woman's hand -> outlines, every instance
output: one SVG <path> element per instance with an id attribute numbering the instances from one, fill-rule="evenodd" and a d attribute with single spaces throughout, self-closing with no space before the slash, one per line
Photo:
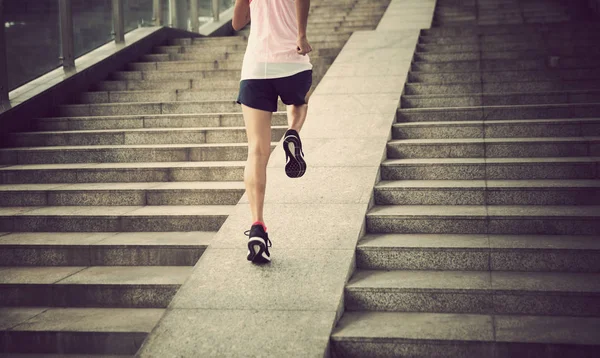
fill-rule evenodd
<path id="1" fill-rule="evenodd" d="M 304 35 L 303 37 L 298 37 L 297 42 L 297 53 L 302 55 L 306 55 L 312 51 L 312 48 L 307 39 Z"/>
<path id="2" fill-rule="evenodd" d="M 245 27 L 250 21 L 250 9 L 249 0 L 236 0 L 232 22 L 232 26 L 236 32 Z"/>

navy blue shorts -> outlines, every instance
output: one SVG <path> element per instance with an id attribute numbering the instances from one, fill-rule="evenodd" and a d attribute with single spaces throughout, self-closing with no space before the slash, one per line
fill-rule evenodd
<path id="1" fill-rule="evenodd" d="M 307 70 L 287 77 L 268 79 L 252 79 L 240 81 L 240 88 L 237 103 L 245 105 L 252 108 L 270 112 L 277 112 L 277 107 L 278 97 L 281 97 L 282 102 L 287 105 L 301 105 L 306 104 L 306 97 L 312 84 L 312 70 Z"/>

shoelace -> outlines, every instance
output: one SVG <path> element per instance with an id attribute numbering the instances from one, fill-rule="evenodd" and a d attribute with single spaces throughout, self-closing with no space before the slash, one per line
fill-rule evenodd
<path id="1" fill-rule="evenodd" d="M 268 247 L 272 247 L 272 244 L 269 238 L 266 238 L 267 246 Z M 244 235 L 250 237 L 250 230 L 248 230 L 244 232 Z"/>

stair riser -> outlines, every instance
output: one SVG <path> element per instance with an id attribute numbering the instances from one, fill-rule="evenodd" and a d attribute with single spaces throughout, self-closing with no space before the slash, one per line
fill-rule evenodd
<path id="1" fill-rule="evenodd" d="M 597 352 L 597 346 L 591 345 L 537 344 L 517 343 L 448 341 L 417 339 L 409 341 L 402 339 L 396 340 L 392 338 L 372 340 L 372 338 L 341 341 L 332 337 L 332 349 L 339 357 L 360 358 L 377 355 L 377 357 L 399 357 L 403 356 L 422 357 L 488 357 L 501 358 L 550 357 L 555 358 L 572 356 L 581 357 L 593 357 Z"/>
<path id="2" fill-rule="evenodd" d="M 189 38 L 185 38 L 173 39 L 169 41 L 169 45 L 177 46 L 196 45 L 200 45 L 204 46 L 209 47 L 216 45 L 222 45 L 226 44 L 239 45 L 246 43 L 247 39 L 243 36 L 232 36 L 230 37 L 213 37 Z"/>
<path id="3" fill-rule="evenodd" d="M 595 273 L 600 272 L 600 251 L 594 250 L 538 249 L 465 249 L 432 248 L 422 249 L 397 249 L 365 250 L 358 247 L 356 254 L 356 264 L 358 269 L 373 270 L 447 270 L 470 271 L 517 271 L 540 272 L 586 272 Z"/>
<path id="4" fill-rule="evenodd" d="M 232 44 L 213 46 L 161 46 L 155 47 L 153 52 L 157 54 L 166 54 L 189 53 L 202 53 L 214 55 L 221 55 L 227 52 L 242 52 L 246 50 L 246 44 L 241 43 L 239 44 Z"/>
<path id="5" fill-rule="evenodd" d="M 488 314 L 518 314 L 572 316 L 600 316 L 600 309 L 596 303 L 599 297 L 597 294 L 592 293 L 573 295 L 569 293 L 565 294 L 528 292 L 492 291 L 461 290 L 457 292 L 450 290 L 403 290 L 379 289 L 357 290 L 346 288 L 345 293 L 345 301 L 346 309 L 352 311 L 381 311 L 414 312 L 457 313 Z"/>
<path id="6" fill-rule="evenodd" d="M 18 147 L 43 146 L 110 145 L 175 144 L 231 143 L 247 143 L 247 139 L 245 129 L 209 130 L 190 129 L 185 131 L 163 131 L 108 133 L 69 133 L 24 135 L 24 134 L 16 135 L 10 139 L 10 145 Z M 272 141 L 280 141 L 287 128 L 272 128 Z"/>
<path id="7" fill-rule="evenodd" d="M 42 119 L 36 121 L 36 129 L 40 131 L 84 130 L 121 129 L 152 128 L 187 128 L 210 127 L 244 127 L 244 122 L 241 114 L 218 114 L 214 115 L 195 116 L 191 115 L 186 117 L 165 115 L 157 116 L 143 116 L 135 118 L 113 117 L 107 117 L 104 119 L 84 117 L 75 117 L 55 119 Z M 287 119 L 285 114 L 274 114 L 272 120 L 272 125 L 277 126 L 287 125 Z"/>
<path id="8" fill-rule="evenodd" d="M 558 32 L 558 33 L 547 35 L 532 33 L 534 34 L 517 34 L 495 35 L 449 37 L 420 36 L 419 41 L 420 44 L 435 44 L 439 45 L 450 44 L 477 44 L 481 43 L 486 44 L 509 43 L 514 42 L 523 42 L 546 43 L 548 39 L 556 42 L 560 41 L 571 42 L 574 40 L 587 40 L 591 42 L 594 40 L 600 40 L 597 34 L 583 32 L 575 34 L 571 33 Z"/>
<path id="9" fill-rule="evenodd" d="M 170 162 L 193 161 L 245 161 L 247 157 L 247 147 L 223 147 L 177 148 L 118 148 L 71 150 L 55 150 L 51 149 L 34 151 L 16 151 L 12 150 L 0 152 L 0 164 L 47 164 L 70 163 L 103 163 L 146 162 Z"/>
<path id="10" fill-rule="evenodd" d="M 204 216 L 193 215 L 147 216 L 129 216 L 119 217 L 93 216 L 70 217 L 50 216 L 0 216 L 0 230 L 7 232 L 141 232 L 184 231 L 218 231 L 227 217 L 222 215 Z"/>
<path id="11" fill-rule="evenodd" d="M 462 27 L 437 27 L 421 30 L 421 35 L 426 36 L 431 36 L 436 38 L 441 37 L 461 37 L 466 36 L 489 35 L 524 34 L 550 34 L 559 33 L 563 34 L 570 33 L 575 35 L 579 33 L 592 32 L 599 29 L 596 23 L 586 23 L 550 24 L 546 25 L 540 24 L 516 25 L 484 26 Z"/>
<path id="12" fill-rule="evenodd" d="M 586 68 L 596 68 L 600 67 L 599 59 L 560 58 L 555 65 L 551 65 L 548 59 L 534 60 L 503 61 L 499 60 L 451 62 L 433 63 L 424 63 L 418 62 L 412 64 L 411 71 L 434 72 L 460 72 L 483 71 L 547 71 L 555 69 Z"/>
<path id="13" fill-rule="evenodd" d="M 462 218 L 437 216 L 418 218 L 407 216 L 385 216 L 367 215 L 367 232 L 372 233 L 427 234 L 527 234 L 560 235 L 593 235 L 600 230 L 600 222 L 594 222 L 593 218 L 532 217 L 524 218 L 520 217 L 508 218 L 489 217 L 485 218 Z"/>
<path id="14" fill-rule="evenodd" d="M 61 354 L 111 354 L 134 355 L 141 346 L 148 333 L 140 332 L 82 332 L 56 331 L 52 332 L 44 331 L 18 331 L 12 330 L 0 335 L 0 345 L 5 353 L 42 353 L 61 352 Z"/>
<path id="15" fill-rule="evenodd" d="M 245 51 L 243 50 L 237 50 L 239 51 L 225 52 L 217 54 L 207 53 L 161 53 L 147 54 L 140 57 L 140 61 L 145 62 L 157 62 L 180 61 L 199 61 L 209 63 L 213 63 L 216 61 L 242 61 Z"/>
<path id="16" fill-rule="evenodd" d="M 70 105 L 59 107 L 58 115 L 66 117 L 79 116 L 107 116 L 130 115 L 148 115 L 171 114 L 187 114 L 210 113 L 240 113 L 241 109 L 240 105 L 233 101 L 211 102 L 176 102 L 154 103 L 109 104 Z M 285 111 L 286 107 L 280 101 L 278 110 Z"/>
<path id="17" fill-rule="evenodd" d="M 595 53 L 594 46 L 598 39 L 584 40 L 577 39 L 569 41 L 562 40 L 546 42 L 514 42 L 471 44 L 421 44 L 417 45 L 417 52 L 429 52 L 440 53 L 455 52 L 459 53 L 464 52 L 480 52 L 519 51 L 544 51 L 564 53 L 573 52 L 580 53 L 588 48 Z"/>
<path id="18" fill-rule="evenodd" d="M 565 157 L 600 156 L 600 143 L 583 141 L 575 142 L 552 142 L 542 143 L 538 142 L 516 143 L 481 143 L 465 144 L 459 143 L 423 145 L 409 144 L 388 144 L 387 149 L 387 157 L 391 159 L 422 158 L 501 158 L 510 157 L 514 158 L 537 157 Z"/>
<path id="19" fill-rule="evenodd" d="M 3 266 L 194 266 L 203 253 L 206 247 L 186 247 L 168 246 L 158 247 L 136 246 L 104 246 L 100 245 L 82 246 L 31 246 L 21 245 L 13 246 L 3 245 L 0 251 L 0 261 Z"/>
<path id="20" fill-rule="evenodd" d="M 193 89 L 203 89 L 209 91 L 227 89 L 239 90 L 239 79 L 225 80 L 215 84 L 214 86 L 208 86 L 204 79 L 199 80 L 161 81 L 151 81 L 147 80 L 137 81 L 114 81 L 100 82 L 95 88 L 96 91 L 124 91 L 133 90 L 137 91 L 152 90 L 169 90 L 171 91 Z"/>
<path id="21" fill-rule="evenodd" d="M 597 69 L 575 69 L 573 70 L 539 71 L 512 71 L 473 73 L 433 73 L 411 72 L 408 77 L 410 83 L 434 83 L 439 84 L 470 83 L 510 82 L 515 81 L 519 82 L 536 81 L 575 80 L 579 79 L 584 80 L 600 80 L 600 71 Z"/>
<path id="22" fill-rule="evenodd" d="M 384 190 L 375 188 L 374 195 L 376 204 L 381 205 L 596 205 L 600 204 L 600 190 L 596 188 L 566 188 L 538 189 L 525 188 L 509 190 L 509 189 L 484 188 L 478 189 L 455 188 L 449 189 L 412 189 Z"/>
<path id="23" fill-rule="evenodd" d="M 402 96 L 401 103 L 402 108 L 428 108 L 451 107 L 495 106 L 518 105 L 525 105 L 534 104 L 538 105 L 547 104 L 600 103 L 600 92 L 590 92 L 586 93 L 547 93 L 531 94 L 527 93 L 499 95 L 479 95 L 454 97 L 418 98 L 410 96 Z"/>
<path id="24" fill-rule="evenodd" d="M 25 191 L 16 191 L 12 192 L 0 191 L 0 207 L 21 206 L 125 206 L 148 205 L 236 205 L 244 193 L 244 189 L 238 190 L 209 190 L 125 190 L 97 191 L 93 190 L 67 191 L 39 191 L 35 192 Z"/>
<path id="25" fill-rule="evenodd" d="M 493 180 L 558 179 L 589 179 L 600 178 L 600 165 L 596 163 L 523 163 L 489 164 L 485 165 L 481 164 L 420 165 L 382 166 L 381 173 L 383 180 L 477 180 L 488 179 Z"/>
<path id="26" fill-rule="evenodd" d="M 204 71 L 163 72 L 157 71 L 148 71 L 144 72 L 140 71 L 124 71 L 112 73 L 111 78 L 113 80 L 118 80 L 127 81 L 131 80 L 138 81 L 144 80 L 157 81 L 166 81 L 179 80 L 201 82 L 202 84 L 202 88 L 211 88 L 213 83 L 221 82 L 225 80 L 229 84 L 235 80 L 239 81 L 240 77 L 240 70 L 206 70 Z"/>
<path id="27" fill-rule="evenodd" d="M 148 169 L 134 168 L 115 169 L 105 168 L 85 168 L 74 170 L 23 170 L 0 171 L 0 182 L 4 184 L 67 183 L 93 183 L 116 182 L 158 182 L 181 181 L 243 181 L 244 167 L 219 167 L 197 168 L 152 168 Z"/>
<path id="28" fill-rule="evenodd" d="M 425 122 L 430 121 L 441 122 L 445 121 L 494 120 L 529 119 L 552 119 L 575 118 L 594 118 L 600 116 L 600 104 L 572 104 L 550 105 L 508 106 L 463 108 L 458 109 L 432 110 L 423 109 L 415 110 L 399 110 L 397 114 L 397 122 Z"/>
<path id="29" fill-rule="evenodd" d="M 588 122 L 579 123 L 575 122 L 551 123 L 546 122 L 532 123 L 517 123 L 509 125 L 505 124 L 485 124 L 473 123 L 473 125 L 447 125 L 425 126 L 396 126 L 392 128 L 392 135 L 393 139 L 425 139 L 448 138 L 506 138 L 561 137 L 600 136 L 600 120 L 596 123 Z"/>
<path id="30" fill-rule="evenodd" d="M 93 284 L 80 285 L 56 284 L 52 285 L 22 284 L 12 284 L 10 285 L 0 285 L 0 305 L 6 307 L 90 307 L 113 308 L 166 308 L 181 285 L 101 285 Z"/>
<path id="31" fill-rule="evenodd" d="M 443 53 L 425 52 L 416 52 L 414 56 L 414 61 L 430 63 L 466 61 L 493 60 L 531 60 L 550 57 L 548 56 L 571 57 L 582 57 L 587 56 L 596 57 L 600 54 L 600 50 L 593 49 L 583 50 L 562 50 L 558 49 L 551 51 L 511 51 L 497 52 L 493 51 L 481 52 Z"/>
<path id="32" fill-rule="evenodd" d="M 193 71 L 218 70 L 235 70 L 240 71 L 241 69 L 242 63 L 238 61 L 223 60 L 221 61 L 214 61 L 213 63 L 201 62 L 170 62 L 172 61 L 164 62 L 140 62 L 128 64 L 128 69 L 132 71 L 155 71 L 170 72 Z"/>
<path id="33" fill-rule="evenodd" d="M 594 80 L 568 81 L 561 81 L 555 80 L 553 81 L 542 81 L 502 83 L 495 82 L 489 83 L 448 84 L 444 85 L 414 83 L 406 85 L 404 95 L 441 95 L 445 94 L 452 95 L 462 93 L 513 93 L 518 92 L 523 93 L 530 92 L 542 92 L 584 90 L 600 90 L 600 81 Z"/>

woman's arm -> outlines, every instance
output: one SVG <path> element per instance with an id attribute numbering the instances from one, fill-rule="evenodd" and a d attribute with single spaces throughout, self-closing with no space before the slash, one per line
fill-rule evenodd
<path id="1" fill-rule="evenodd" d="M 236 0 L 232 22 L 232 25 L 235 31 L 238 31 L 245 27 L 250 21 L 250 11 L 249 0 Z"/>
<path id="2" fill-rule="evenodd" d="M 308 42 L 306 33 L 307 29 L 307 24 L 310 7 L 310 0 L 296 0 L 296 7 L 298 27 L 297 52 L 300 54 L 304 55 L 312 51 L 312 48 Z"/>

